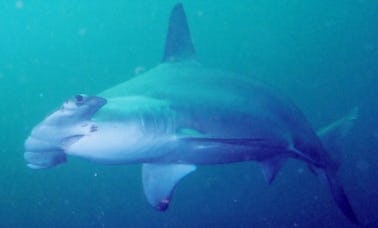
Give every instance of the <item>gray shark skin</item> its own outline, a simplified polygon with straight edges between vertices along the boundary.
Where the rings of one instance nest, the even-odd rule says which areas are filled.
[[[37,130],[46,126],[54,113],[34,129],[25,144],[25,157],[30,168],[45,168],[55,166],[65,161],[61,159],[50,159],[48,150],[58,148],[59,154],[75,156],[103,164],[120,165],[135,163],[142,163],[142,179],[144,192],[149,203],[159,210],[167,210],[175,186],[184,177],[195,170],[198,165],[219,164],[248,161],[255,161],[260,164],[267,182],[271,183],[287,158],[298,159],[308,164],[315,172],[326,176],[330,190],[337,205],[351,222],[358,224],[358,220],[336,175],[339,164],[329,154],[330,150],[336,150],[357,117],[357,108],[345,117],[316,133],[299,109],[290,100],[269,87],[247,76],[203,67],[197,62],[182,4],[177,4],[172,11],[167,35],[165,52],[161,64],[146,72],[101,93],[97,96],[106,99],[107,103],[96,106],[84,115],[58,117],[65,121],[56,123],[47,131],[57,137],[46,142],[45,131]],[[86,126],[94,125],[96,130],[82,130],[83,123]],[[31,160],[30,153],[39,154]],[[66,120],[76,122],[68,125]],[[30,143],[34,138],[40,141]]]

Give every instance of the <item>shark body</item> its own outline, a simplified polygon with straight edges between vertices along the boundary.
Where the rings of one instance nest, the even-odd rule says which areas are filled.
[[[162,64],[145,73],[98,94],[99,98],[106,99],[106,104],[100,100],[90,103],[86,112],[78,118],[79,125],[66,126],[65,120],[72,117],[62,116],[59,109],[37,127],[45,126],[47,119],[56,116],[61,119],[50,132],[57,136],[58,140],[53,141],[54,146],[47,146],[42,142],[47,140],[46,134],[34,130],[25,144],[25,158],[30,168],[45,168],[55,166],[67,160],[55,158],[54,150],[60,157],[68,155],[76,156],[103,164],[118,165],[137,163],[143,163],[142,174],[144,191],[149,203],[159,210],[167,210],[175,186],[184,177],[195,170],[198,165],[206,165],[248,161],[255,161],[261,164],[266,181],[271,184],[285,160],[291,158],[302,160],[319,173],[325,175],[335,201],[343,213],[354,223],[358,222],[341,184],[336,177],[338,163],[331,158],[328,151],[335,148],[332,144],[344,136],[357,114],[355,111],[316,134],[302,113],[291,101],[275,90],[249,77],[216,69],[203,68],[195,59],[195,54],[182,4],[177,4],[172,11]],[[73,139],[66,134],[77,136],[88,124],[93,127]],[[36,137],[39,141],[31,141]]]

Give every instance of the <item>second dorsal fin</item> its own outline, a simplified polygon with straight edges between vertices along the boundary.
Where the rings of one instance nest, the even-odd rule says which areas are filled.
[[[183,6],[180,2],[174,6],[171,12],[169,23],[168,32],[166,38],[165,50],[164,55],[161,62],[177,62],[187,60],[195,59],[195,51],[192,42],[190,33],[189,28]]]

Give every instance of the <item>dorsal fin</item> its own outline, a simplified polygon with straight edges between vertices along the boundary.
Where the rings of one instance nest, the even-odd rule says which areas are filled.
[[[174,7],[171,12],[169,23],[168,32],[166,38],[165,50],[162,62],[177,62],[185,60],[195,59],[195,51],[193,46],[189,29],[186,17],[182,3],[177,3]]]

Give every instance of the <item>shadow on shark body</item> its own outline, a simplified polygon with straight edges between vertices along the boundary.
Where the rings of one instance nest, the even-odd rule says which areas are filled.
[[[357,116],[357,108],[343,118],[316,133],[298,108],[289,100],[271,88],[249,77],[233,73],[203,67],[197,62],[185,14],[181,4],[177,4],[172,10],[162,63],[150,70],[103,92],[97,96],[88,96],[80,95],[70,100],[35,127],[26,141],[24,157],[30,168],[39,169],[53,167],[66,161],[67,155],[76,156],[102,164],[119,165],[135,163],[142,163],[142,179],[144,192],[149,203],[158,210],[167,210],[175,186],[183,177],[196,170],[197,165],[221,164],[248,161],[255,161],[260,164],[266,181],[271,183],[285,161],[290,157],[307,163],[313,171],[325,177],[336,204],[352,223],[359,223],[341,184],[336,174],[340,163],[330,157],[329,152],[340,150],[340,143],[346,136]]]

